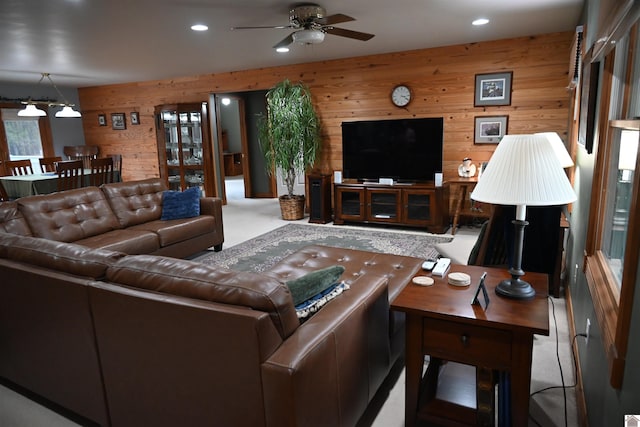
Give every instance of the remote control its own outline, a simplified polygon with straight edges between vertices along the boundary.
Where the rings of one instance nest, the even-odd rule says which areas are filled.
[[[431,271],[435,266],[436,265],[436,261],[434,260],[426,260],[422,265],[422,269],[427,271]]]
[[[432,271],[432,274],[439,276],[444,276],[450,267],[451,261],[449,258],[445,258],[443,257],[438,260]]]

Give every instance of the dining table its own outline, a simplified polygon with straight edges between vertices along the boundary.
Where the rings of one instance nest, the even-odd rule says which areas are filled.
[[[46,172],[44,173],[36,173],[27,175],[11,176],[0,176],[0,179],[10,199],[15,199],[27,196],[52,193],[58,191],[58,176],[56,172]],[[92,169],[84,169],[84,182],[83,186],[91,186]],[[114,182],[120,182],[120,172],[114,169]]]

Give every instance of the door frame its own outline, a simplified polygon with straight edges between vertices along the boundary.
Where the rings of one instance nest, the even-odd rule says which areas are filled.
[[[252,181],[253,177],[251,173],[251,159],[247,134],[247,127],[245,98],[241,95],[245,92],[239,92],[235,93],[212,93],[211,96],[215,110],[215,119],[211,124],[216,142],[214,148],[218,154],[216,157],[217,161],[215,165],[216,170],[214,172],[220,181],[219,190],[219,197],[223,199],[223,203],[227,204],[224,165],[224,155],[222,141],[222,122],[221,118],[222,98],[228,98],[237,101],[239,120],[241,144],[241,160],[242,164],[245,198],[277,198],[277,186],[276,177],[269,177],[269,193],[260,193],[258,194],[253,191]]]

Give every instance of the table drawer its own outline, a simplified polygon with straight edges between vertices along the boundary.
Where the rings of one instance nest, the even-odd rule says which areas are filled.
[[[433,319],[423,319],[423,332],[422,340],[424,353],[439,358],[496,369],[508,369],[511,363],[511,332],[472,325]]]

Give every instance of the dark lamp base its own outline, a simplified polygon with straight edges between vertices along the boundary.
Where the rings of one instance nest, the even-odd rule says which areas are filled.
[[[513,278],[511,279],[507,279],[499,283],[495,290],[497,294],[508,298],[517,299],[532,299],[535,295],[535,291],[528,282],[518,279]]]

